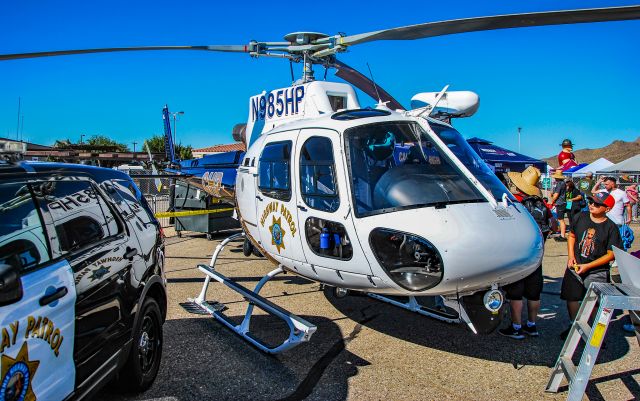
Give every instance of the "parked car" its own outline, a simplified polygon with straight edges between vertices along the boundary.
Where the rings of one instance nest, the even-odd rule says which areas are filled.
[[[141,193],[129,176],[116,170],[74,164],[21,162],[0,164],[0,350],[1,358],[0,381],[0,399],[17,400],[55,400],[88,398],[108,382],[115,381],[113,388],[134,392],[145,391],[153,382],[159,369],[163,343],[162,328],[166,315],[167,305],[163,234],[161,228]]]

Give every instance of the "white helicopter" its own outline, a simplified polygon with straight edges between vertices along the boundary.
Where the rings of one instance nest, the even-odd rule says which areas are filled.
[[[450,124],[452,118],[472,116],[479,106],[478,96],[470,92],[446,92],[416,94],[410,111],[365,76],[337,60],[336,55],[357,44],[380,40],[410,40],[458,33],[508,28],[635,19],[640,18],[640,6],[619,7],[504,15],[419,24],[347,36],[307,32],[287,34],[284,42],[250,42],[246,45],[168,46],[91,49],[0,55],[1,60],[101,52],[150,50],[197,50],[247,53],[253,57],[279,57],[303,63],[303,75],[294,85],[250,97],[248,123],[234,131],[234,138],[245,141],[248,149],[237,172],[234,197],[243,232],[223,240],[213,254],[210,265],[198,266],[206,276],[201,293],[185,306],[196,312],[210,314],[264,352],[278,353],[309,339],[317,327],[261,297],[258,293],[270,278],[287,271],[336,288],[336,295],[346,295],[349,290],[364,292],[375,298],[418,313],[450,322],[464,321],[474,332],[489,332],[499,325],[503,298],[500,287],[529,275],[540,263],[543,253],[543,237],[532,218]],[[227,243],[246,237],[245,251],[253,247],[278,266],[258,283],[253,291],[232,282],[214,268],[218,256]],[[211,278],[242,294],[250,302],[244,320],[238,325],[224,315],[224,305],[205,301]],[[254,305],[286,321],[291,333],[281,344],[271,345],[251,335],[250,324]],[[352,85],[314,80],[313,65],[337,69],[336,75],[379,101],[375,108],[362,108]],[[419,304],[417,296],[439,296],[447,307],[442,311]]]

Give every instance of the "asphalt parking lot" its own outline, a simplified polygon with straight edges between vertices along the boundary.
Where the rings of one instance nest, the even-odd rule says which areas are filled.
[[[565,243],[547,240],[544,262],[545,284],[539,320],[540,337],[518,341],[496,334],[474,335],[462,325],[447,324],[414,314],[366,297],[354,296],[337,299],[328,291],[322,291],[319,284],[288,274],[270,281],[260,293],[266,298],[317,325],[318,329],[311,341],[277,356],[269,356],[254,348],[210,317],[189,314],[178,304],[199,293],[204,277],[195,267],[199,263],[207,264],[215,247],[226,236],[220,235],[208,242],[202,234],[186,233],[183,238],[167,237],[166,268],[168,278],[169,308],[164,330],[164,354],[159,374],[154,384],[146,393],[134,397],[118,395],[107,388],[96,397],[100,400],[371,400],[497,400],[567,399],[566,385],[558,395],[544,392],[552,367],[563,344],[558,335],[569,324],[565,308],[558,295],[567,252]],[[601,351],[585,396],[589,400],[625,400],[640,398],[640,352],[636,338],[622,331],[623,318],[619,315],[610,326],[606,338],[606,348]],[[240,242],[229,244],[216,265],[220,272],[251,288],[274,266],[263,258],[243,257]],[[242,318],[246,304],[241,297],[218,283],[210,285],[208,299],[224,303],[228,308],[226,315]],[[282,325],[271,317],[259,313],[251,321],[259,335],[274,336],[281,332]]]

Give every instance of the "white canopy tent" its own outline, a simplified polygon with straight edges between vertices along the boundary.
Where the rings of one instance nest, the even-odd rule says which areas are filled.
[[[620,173],[625,173],[640,174],[640,155],[636,155],[619,163],[612,165],[608,167],[597,170],[597,174]]]
[[[604,158],[600,158],[582,168],[573,172],[572,177],[584,177],[589,172],[595,173],[603,169],[614,165],[615,164]]]

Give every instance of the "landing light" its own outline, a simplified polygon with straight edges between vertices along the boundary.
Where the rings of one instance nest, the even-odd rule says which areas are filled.
[[[412,291],[422,291],[434,287],[441,281],[443,274],[443,265],[441,256],[433,244],[419,236],[384,228],[375,228],[370,235],[370,245],[379,263],[393,281],[405,289]]]

